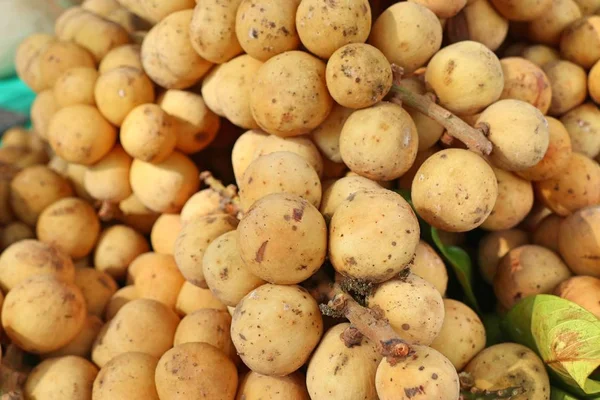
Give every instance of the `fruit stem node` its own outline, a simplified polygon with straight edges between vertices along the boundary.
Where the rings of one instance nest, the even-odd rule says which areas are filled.
[[[411,349],[407,343],[398,336],[389,323],[382,315],[380,311],[361,306],[353,297],[344,291],[340,285],[337,283],[333,285],[331,292],[332,296],[327,306],[321,305],[321,309],[325,315],[333,316],[342,315],[348,319],[353,327],[370,340],[375,343],[378,350],[386,358],[390,364],[394,365],[409,355]]]

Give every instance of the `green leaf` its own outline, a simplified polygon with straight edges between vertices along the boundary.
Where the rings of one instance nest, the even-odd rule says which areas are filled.
[[[581,399],[568,393],[561,389],[552,386],[551,391],[551,395],[550,400],[581,400]]]
[[[502,327],[511,339],[528,347],[537,352],[549,368],[551,375],[565,385],[585,394],[600,394],[600,382],[589,377],[600,365],[600,319],[576,304],[556,296],[550,295],[537,295],[525,298],[511,309],[503,320]]]
[[[439,237],[437,229],[431,226],[431,236],[434,243],[444,257],[450,264],[465,294],[468,304],[478,313],[480,313],[480,309],[472,287],[473,277],[473,268],[471,260],[467,252],[461,248],[456,246],[446,246]]]

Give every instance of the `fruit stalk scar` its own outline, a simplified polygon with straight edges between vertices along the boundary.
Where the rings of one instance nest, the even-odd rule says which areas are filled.
[[[205,185],[218,193],[221,198],[220,206],[223,211],[241,220],[243,213],[237,188],[235,185],[224,186],[222,182],[215,178],[210,171],[203,171],[200,175],[200,180],[204,182]]]
[[[523,389],[519,387],[512,387],[496,390],[486,390],[478,389],[475,385],[472,376],[468,373],[463,371],[459,375],[461,390],[461,395],[459,400],[492,400],[511,399],[524,393]]]
[[[416,94],[408,89],[401,86],[401,81],[403,72],[401,68],[395,65],[392,65],[394,76],[394,83],[391,89],[393,95],[389,100],[399,104],[405,104],[417,110],[433,119],[445,128],[448,134],[464,143],[470,150],[482,155],[489,155],[492,150],[492,143],[485,137],[485,127],[478,128],[474,128],[470,126],[458,117],[437,104],[429,96]]]
[[[339,285],[335,284],[330,292],[330,296],[331,300],[325,305],[321,305],[321,309],[324,314],[335,316],[343,316],[349,320],[352,325],[349,329],[356,329],[363,335],[370,339],[376,345],[378,350],[392,365],[401,360],[409,354],[410,350],[409,345],[398,336],[389,323],[381,314],[376,311],[362,306],[347,293],[343,291]],[[357,344],[356,339],[357,334],[342,334],[342,338],[349,347]]]

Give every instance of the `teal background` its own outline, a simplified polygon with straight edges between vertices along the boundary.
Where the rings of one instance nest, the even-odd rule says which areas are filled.
[[[26,86],[27,85],[16,76],[11,77],[0,80],[0,108],[29,116],[31,107],[36,95],[33,91]],[[31,124],[29,118],[26,127],[29,128]],[[0,146],[1,144],[1,137],[0,139]]]

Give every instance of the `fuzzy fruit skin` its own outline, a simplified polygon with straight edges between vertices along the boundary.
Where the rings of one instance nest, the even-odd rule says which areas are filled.
[[[253,117],[260,128],[269,133],[282,137],[300,136],[307,133],[319,126],[327,117],[331,110],[334,102],[327,89],[326,80],[326,67],[324,62],[309,54],[301,51],[291,51],[277,55],[263,64],[256,75],[252,86],[250,103]]]
[[[465,371],[473,376],[476,387],[487,390],[499,390],[507,387],[520,386],[526,392],[513,398],[517,400],[548,400],[550,392],[550,382],[543,363],[535,353],[526,347],[518,344],[510,343],[502,343],[488,348],[479,353],[466,367]]]
[[[298,7],[296,14],[296,27],[302,44],[312,53],[323,59],[328,59],[338,48],[351,43],[364,43],[368,38],[372,23],[371,8],[368,0],[355,0],[344,2],[332,2],[324,3],[319,0],[303,0]]]
[[[412,345],[414,354],[395,365],[391,365],[387,359],[382,360],[377,370],[376,379],[377,394],[381,400],[396,400],[400,394],[412,400],[454,400],[459,398],[460,391],[458,375],[451,362],[439,352],[426,346]]]
[[[159,400],[155,384],[155,372],[158,362],[158,358],[144,353],[134,352],[130,352],[115,357],[100,370],[94,382],[93,389],[93,399],[102,400],[108,400],[116,398],[126,398],[132,400]]]
[[[569,134],[573,150],[586,155],[591,158],[594,158],[600,154],[600,111],[594,103],[589,102],[580,105],[574,108],[562,116],[560,120],[564,125]]]
[[[552,292],[559,283],[573,275],[567,266],[556,253],[543,247],[535,245],[524,245],[513,249],[505,256],[499,264],[494,280],[494,291],[498,300],[505,308],[509,309],[525,297],[532,295]]]
[[[310,355],[319,342],[323,331],[323,323],[320,311],[316,301],[305,289],[294,285],[287,286],[281,285],[266,284],[254,290],[244,297],[236,307],[232,320],[231,333],[232,340],[238,353],[246,365],[256,372],[267,375],[276,376],[285,376],[299,369],[308,359]]]
[[[574,152],[571,157],[567,165],[563,171],[549,179],[535,182],[534,187],[536,191],[536,198],[555,213],[561,216],[567,216],[585,207],[600,204],[600,167],[598,163],[582,154]]]
[[[340,152],[343,161],[353,172],[374,180],[389,181],[398,178],[410,169],[415,160],[418,149],[418,138],[417,128],[409,114],[397,104],[382,102],[367,109],[355,111],[346,121],[340,135]]]
[[[427,346],[431,344],[442,329],[445,312],[442,297],[435,287],[415,274],[411,273],[405,278],[390,280],[380,285],[367,299],[368,308],[377,308],[381,309],[393,328],[400,337],[408,342]]]
[[[599,318],[600,318],[600,279],[588,276],[575,276],[564,281],[555,289],[554,294],[563,298],[571,301],[579,305]]]
[[[501,230],[514,228],[529,214],[534,202],[534,193],[532,183],[512,173],[493,167],[498,183],[498,197],[490,215],[480,227],[487,230]]]
[[[417,172],[412,184],[412,200],[418,214],[430,224],[440,229],[452,232],[462,232],[471,230],[482,224],[492,211],[498,195],[498,184],[493,170],[484,159],[472,152],[460,149],[446,149],[434,154],[423,163]]]
[[[36,399],[79,399],[92,398],[92,385],[98,373],[98,368],[89,361],[84,358],[75,356],[66,356],[64,357],[54,358],[43,361],[34,368],[29,375],[24,386],[24,393],[27,398]]]
[[[504,78],[500,62],[496,55],[483,44],[467,40],[450,45],[435,53],[428,65],[425,75],[426,83],[432,88],[439,100],[441,105],[451,111],[460,115],[471,115],[479,112],[500,98],[504,87]]]
[[[393,5],[385,10],[377,19],[370,34],[369,43],[381,50],[389,61],[403,68],[406,73],[412,72],[422,66],[440,49],[442,41],[442,27],[436,15],[425,6],[411,2],[402,2]]]
[[[303,157],[291,152],[274,152],[257,158],[247,168],[239,184],[241,205],[244,210],[249,210],[256,201],[272,193],[286,193],[295,194],[306,199],[315,207],[319,207],[322,195],[321,182],[317,173],[314,169]]]
[[[239,254],[238,235],[237,231],[229,231],[216,238],[208,247],[204,253],[202,267],[205,280],[212,293],[224,304],[235,307],[244,296],[254,289],[260,286],[266,282],[251,273]]]
[[[512,21],[529,21],[534,20],[544,14],[544,12],[551,6],[552,0],[491,0],[491,2],[498,11],[501,14],[506,18]]]
[[[445,264],[442,259],[431,246],[424,241],[420,240],[415,252],[415,256],[411,266],[411,272],[424,279],[434,286],[442,296],[445,296],[448,282],[448,275]]]
[[[2,326],[4,331],[13,342],[25,351],[38,354],[54,351],[69,343],[84,326],[86,317],[86,308],[84,296],[75,284],[57,280],[51,276],[38,275],[25,280],[12,289],[6,296],[2,305]]]
[[[431,344],[431,348],[437,350],[451,361],[454,366],[458,371],[462,370],[467,363],[481,351],[485,348],[486,342],[486,334],[484,326],[477,314],[470,308],[463,303],[450,299],[444,299],[445,316],[441,331]]]
[[[461,12],[447,21],[446,28],[447,36],[451,43],[454,43],[466,40],[472,40],[483,44],[491,50],[496,51],[503,43],[508,33],[509,27],[509,21],[497,11],[491,3],[487,0],[480,0],[471,3],[461,10]]]
[[[282,2],[278,0],[262,0],[258,3],[251,0],[242,0],[237,10],[235,26],[236,35],[242,49],[249,55],[258,60],[265,61],[278,54],[297,49],[300,44],[300,39],[296,27],[296,12],[301,0],[294,0]]]
[[[375,346],[367,338],[363,338],[359,346],[348,347],[340,336],[351,325],[348,323],[341,323],[329,329],[326,333],[313,354],[308,367],[306,380],[308,390],[312,399],[317,400],[323,399],[356,400],[377,400],[377,394],[375,388],[375,374],[382,357],[378,352]]]
[[[546,116],[546,121],[548,122],[549,136],[549,141],[548,148],[542,160],[533,166],[517,172],[518,175],[525,179],[532,181],[539,181],[551,178],[559,174],[566,169],[571,158],[572,150],[572,143],[568,132],[562,122],[552,117]]]
[[[600,58],[600,50],[597,49],[600,47],[600,16],[594,15],[584,17],[575,21],[564,30],[561,36],[560,49],[564,58],[581,66],[587,69],[591,68]]]
[[[600,231],[598,223],[600,220],[600,206],[591,206],[580,210],[570,215],[561,223],[558,235],[558,245],[560,254],[576,275],[585,275],[600,278],[600,263],[596,256],[600,254],[600,247],[597,241]]]
[[[317,209],[306,200],[298,196],[286,193],[274,193],[264,197],[256,202],[248,211],[240,223],[237,231],[240,255],[242,259],[251,273],[268,282],[279,284],[297,284],[311,276],[320,268],[326,256],[327,240],[327,227],[324,219]]]
[[[547,113],[551,103],[552,93],[550,82],[543,70],[532,62],[520,57],[508,57],[500,60],[502,66],[505,81],[501,99],[513,99],[525,101],[531,104],[540,110],[543,114]]]
[[[210,344],[194,342],[181,344],[170,349],[163,354],[158,363],[155,374],[156,387],[160,400],[175,400],[185,398],[191,399],[204,397],[216,400],[234,400],[238,382],[238,374],[234,363],[221,351]]]
[[[564,60],[547,62],[542,68],[549,78],[552,90],[552,102],[547,114],[558,117],[579,105],[585,101],[587,94],[587,76],[585,70],[580,66],[574,63]]]
[[[478,259],[478,263],[482,277],[487,283],[492,284],[494,276],[496,272],[498,264],[503,257],[513,248],[529,243],[529,239],[527,233],[518,229],[512,229],[508,230],[491,232],[485,235],[479,244]]]
[[[304,376],[299,370],[293,373],[282,377],[264,375],[251,371],[249,371],[240,382],[237,395],[235,400],[276,400],[282,398],[290,400],[311,400],[307,390]]]
[[[494,146],[490,158],[494,165],[507,171],[520,171],[532,167],[542,160],[549,146],[549,127],[544,115],[535,107],[524,101],[509,99],[503,99],[493,104],[482,113],[477,120],[477,124],[487,124],[489,131],[488,137]]]
[[[221,213],[213,215],[209,215],[193,219],[183,226],[175,242],[174,251],[174,255],[177,266],[186,280],[192,284],[201,287],[206,287],[206,284],[203,273],[203,260],[204,254],[210,243],[222,234],[236,229],[239,221],[234,217],[228,214]]]
[[[399,195],[384,188],[366,191],[359,191],[349,196],[336,210],[330,223],[329,232],[329,257],[335,269],[343,275],[373,282],[384,282],[406,268],[413,257],[419,238],[419,226],[415,215],[408,203]],[[400,230],[393,228],[399,226],[404,228]]]
[[[328,61],[326,69],[326,79],[329,92],[337,103],[345,107],[356,109],[372,106],[382,100],[389,91],[392,85],[392,70],[389,62],[381,51],[375,47],[368,44],[358,43],[344,46],[334,52]]]

